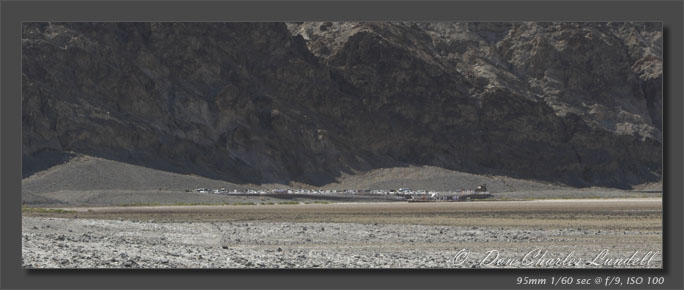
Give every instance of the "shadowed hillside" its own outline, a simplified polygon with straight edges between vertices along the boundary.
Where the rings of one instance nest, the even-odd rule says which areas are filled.
[[[427,166],[475,174],[491,174],[561,183],[574,186],[605,186],[625,188],[662,179],[662,34],[660,24],[637,23],[348,23],[25,23],[23,27],[23,122],[23,156],[25,177],[65,161],[55,157],[65,152],[76,152],[165,171],[197,175],[236,184],[296,183],[321,186],[347,176],[379,168]]]

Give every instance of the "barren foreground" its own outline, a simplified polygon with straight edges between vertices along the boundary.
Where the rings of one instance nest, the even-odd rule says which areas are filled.
[[[402,203],[259,205],[72,208],[67,211],[45,211],[25,212],[23,222],[23,266],[29,268],[105,268],[109,267],[176,268],[457,268],[545,267],[562,268],[644,267],[657,268],[662,267],[662,200],[650,199],[604,199],[450,203]]]

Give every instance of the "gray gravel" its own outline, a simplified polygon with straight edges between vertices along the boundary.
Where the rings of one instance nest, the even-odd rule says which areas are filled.
[[[639,257],[649,250],[661,250],[660,232],[635,232],[604,230],[560,229],[536,229],[408,225],[329,223],[272,223],[268,222],[208,223],[165,223],[116,220],[100,220],[23,217],[23,267],[28,268],[478,268],[487,266],[480,263],[489,250],[499,250],[501,258],[521,259],[528,252],[536,248],[549,251],[547,257],[562,258],[574,251],[574,256],[584,260],[578,265],[550,266],[556,268],[597,267],[585,264],[604,249],[609,250],[612,257],[628,257],[637,250]],[[654,256],[648,267],[658,268],[662,266],[662,258],[659,254]],[[470,253],[463,263],[457,258],[459,251],[464,249]],[[520,268],[548,266],[524,266],[513,264],[492,267],[507,267]]]

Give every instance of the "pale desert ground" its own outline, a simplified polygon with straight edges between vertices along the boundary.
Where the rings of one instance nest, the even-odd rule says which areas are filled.
[[[23,266],[27,268],[539,268],[662,268],[662,200],[658,198],[630,198],[626,199],[601,199],[427,203],[345,203],[321,204],[190,206],[98,207],[30,210],[25,212],[23,219]],[[631,257],[644,263],[616,264],[615,258],[626,260]]]

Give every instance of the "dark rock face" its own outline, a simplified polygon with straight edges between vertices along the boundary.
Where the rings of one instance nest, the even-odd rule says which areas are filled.
[[[596,185],[625,187],[662,178],[662,34],[659,25],[633,23],[348,23],[25,23],[23,34],[23,152],[25,161],[46,151],[74,151],[123,160],[128,162],[242,183],[286,182],[295,181],[318,185],[331,182],[342,172],[408,164],[432,165],[467,172],[501,174],[559,182],[580,186]]]

